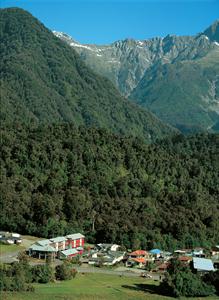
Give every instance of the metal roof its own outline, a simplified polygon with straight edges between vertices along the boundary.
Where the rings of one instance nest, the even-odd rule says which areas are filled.
[[[42,240],[35,242],[41,246],[45,246],[50,244],[52,242],[48,239],[44,239],[46,240]]]
[[[162,251],[159,249],[153,249],[149,251],[151,254],[160,254]]]
[[[75,249],[68,249],[66,250],[61,251],[62,254],[66,256],[80,253]]]
[[[74,233],[76,234],[71,234],[66,236],[67,238],[75,240],[77,239],[84,238],[84,235],[83,235],[79,233]]]
[[[214,268],[213,263],[211,259],[200,258],[194,257],[193,260],[193,265],[195,269],[202,271],[214,271]]]
[[[31,251],[47,252],[56,252],[56,249],[51,246],[48,245],[42,246],[35,244],[33,244],[29,249],[33,250]]]
[[[53,242],[53,243],[57,243],[62,242],[67,240],[67,238],[65,237],[55,237],[57,238],[53,238],[49,240]]]

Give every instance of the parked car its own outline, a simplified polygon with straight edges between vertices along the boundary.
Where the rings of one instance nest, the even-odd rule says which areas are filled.
[[[141,275],[139,276],[146,278],[152,278],[152,276],[150,274],[146,273],[141,273]]]

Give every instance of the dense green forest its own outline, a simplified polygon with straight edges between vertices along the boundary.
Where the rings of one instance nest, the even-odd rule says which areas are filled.
[[[18,121],[26,123],[50,123],[72,122],[77,125],[94,126],[109,129],[116,133],[140,136],[150,142],[174,132],[174,129],[166,125],[151,113],[130,102],[119,93],[109,80],[97,75],[86,66],[74,50],[59,39],[49,30],[29,13],[21,9],[16,8],[0,9],[1,43],[1,106],[0,117],[5,122],[11,122]]]
[[[0,225],[2,229],[11,230],[40,236],[49,237],[79,231],[85,233],[87,239],[91,242],[116,242],[132,248],[145,247],[162,247],[170,250],[178,246],[191,247],[197,245],[203,245],[207,246],[219,242],[219,205],[218,201],[219,189],[219,135],[209,134],[204,134],[188,137],[179,135],[148,146],[140,138],[128,138],[112,134],[103,129],[76,127],[68,123],[61,125],[43,126],[28,128],[18,124],[14,127],[2,126],[1,189],[1,195]]]

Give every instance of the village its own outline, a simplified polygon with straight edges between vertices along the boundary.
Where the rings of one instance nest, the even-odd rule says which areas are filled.
[[[98,268],[109,269],[110,268],[123,274],[130,272],[130,274],[135,274],[139,276],[161,280],[167,270],[172,258],[179,260],[183,265],[192,268],[196,273],[204,274],[208,272],[219,270],[219,244],[212,247],[210,251],[201,247],[192,249],[176,249],[173,253],[159,249],[148,249],[150,250],[138,249],[127,250],[122,246],[115,244],[99,243],[95,245],[85,244],[85,236],[80,233],[73,233],[63,236],[53,237],[49,239],[38,239],[28,247],[24,249],[25,253],[29,256],[34,264],[42,264],[49,258],[57,264],[61,264],[65,260],[75,260],[81,267],[84,273],[85,271],[95,267],[98,273]],[[19,233],[0,232],[0,243],[10,245],[22,245],[23,241],[22,237]],[[0,261],[5,256],[0,253]],[[16,260],[15,256],[13,259]]]

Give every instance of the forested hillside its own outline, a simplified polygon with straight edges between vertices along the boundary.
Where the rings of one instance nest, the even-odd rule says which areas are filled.
[[[55,36],[28,12],[17,8],[1,9],[0,14],[1,38],[1,119],[5,122],[21,121],[27,124],[40,123],[54,124],[64,122],[72,122],[78,125],[94,126],[109,129],[116,133],[140,136],[144,138],[149,142],[172,133],[174,130],[160,121],[152,114],[123,98],[109,80],[95,74],[82,62],[77,53]]]
[[[147,145],[138,138],[128,138],[116,136],[102,129],[87,129],[83,127],[77,128],[69,124],[37,127],[30,129],[17,124],[15,129],[6,126],[2,127],[1,195],[0,228],[41,236],[48,237],[79,231],[84,232],[89,242],[114,242],[123,244],[127,247],[162,247],[169,249],[178,246],[191,247],[197,245],[209,245],[219,242],[219,205],[218,201],[219,189],[219,136],[208,134],[189,137],[178,136],[153,145]]]

